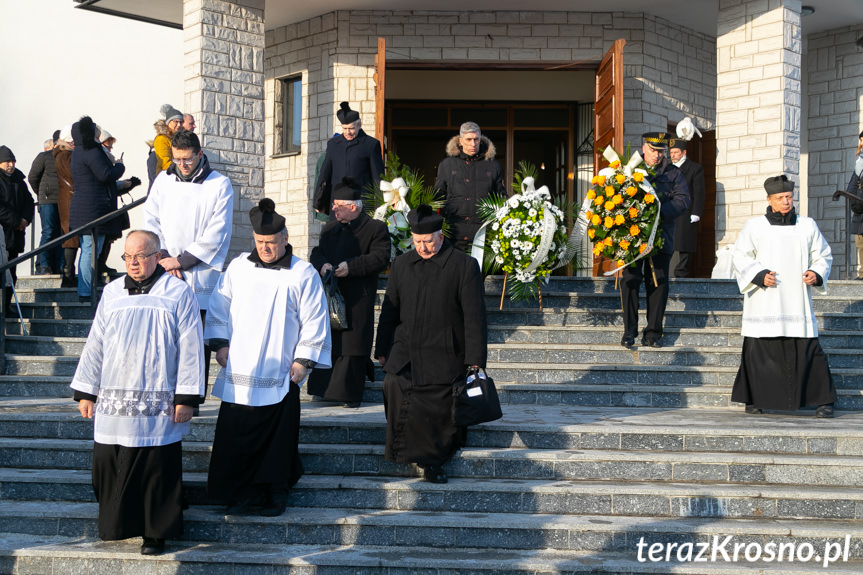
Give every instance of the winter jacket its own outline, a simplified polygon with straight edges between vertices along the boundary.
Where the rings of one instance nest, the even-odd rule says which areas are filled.
[[[678,168],[667,158],[663,157],[654,167],[655,173],[647,178],[654,189],[660,201],[661,222],[659,230],[664,241],[660,253],[672,254],[674,250],[675,222],[678,217],[687,210],[690,204],[690,195],[683,172]]]
[[[38,154],[34,160],[28,175],[28,180],[33,191],[37,193],[38,203],[43,205],[52,204],[57,204],[59,191],[59,182],[53,153],[52,149]]]
[[[72,134],[75,144],[71,157],[70,167],[74,185],[74,191],[69,214],[69,226],[73,230],[85,225],[98,218],[110,213],[116,204],[116,181],[121,178],[126,168],[120,163],[112,164],[104,152],[102,146],[95,139],[95,125],[88,116],[72,125]]]
[[[477,204],[491,194],[505,197],[507,193],[500,164],[494,159],[496,151],[495,147],[487,137],[483,136],[477,153],[470,157],[463,152],[455,136],[446,145],[446,157],[439,165],[435,188],[446,202],[442,213],[449,223],[450,235],[455,246],[462,251],[468,251],[475,235],[483,223],[477,213]]]
[[[32,223],[34,216],[34,200],[27,186],[24,174],[16,168],[11,176],[0,169],[0,223],[3,227],[7,251],[11,254],[19,254],[25,250],[25,230],[18,230],[22,219]]]

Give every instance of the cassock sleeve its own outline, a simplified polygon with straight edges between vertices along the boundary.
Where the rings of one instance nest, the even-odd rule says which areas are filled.
[[[331,367],[331,346],[330,323],[328,308],[321,279],[314,269],[309,267],[303,279],[298,308],[299,312],[299,336],[293,359],[299,358],[308,359],[316,362],[316,369],[326,369]]]
[[[230,264],[227,269],[222,273],[216,286],[209,299],[204,332],[204,338],[208,340],[213,339],[221,339],[230,342],[231,337],[230,314],[232,295],[231,277],[233,268]],[[239,257],[246,257],[242,253]]]
[[[744,294],[760,287],[753,282],[758,273],[765,269],[770,269],[758,261],[756,249],[752,239],[752,219],[743,227],[734,246],[732,257],[733,268],[740,292]]]
[[[393,342],[395,331],[400,319],[399,306],[399,268],[400,260],[398,256],[393,262],[389,276],[380,314],[375,345],[374,358],[382,357],[389,358]]]
[[[820,294],[826,294],[828,279],[832,265],[832,252],[830,246],[821,233],[814,220],[810,220],[812,225],[809,255],[809,264],[808,269],[816,273],[821,277],[823,281],[821,285],[811,286],[811,288]]]
[[[465,365],[477,365],[484,368],[487,360],[487,335],[486,308],[484,298],[484,284],[476,259],[470,258],[465,265],[466,269],[462,280],[460,297],[464,316],[465,340]]]
[[[371,170],[372,181],[376,187],[378,186],[382,175],[385,171],[380,141],[376,139],[373,140],[372,152],[370,158],[370,172]]]
[[[332,171],[331,144],[333,140],[328,141],[326,153],[316,182],[313,203],[314,209],[322,213],[329,214],[331,206],[331,195],[332,181],[331,183]]]
[[[386,225],[380,224],[373,220],[366,223],[366,225],[373,233],[369,247],[368,253],[363,254],[347,260],[348,266],[348,277],[363,277],[380,273],[386,268],[390,260],[391,243],[389,233]]]
[[[232,228],[233,200],[233,190],[230,181],[227,177],[222,177],[219,186],[217,201],[205,227],[199,232],[193,243],[185,247],[185,251],[212,267],[221,269],[224,263],[230,241]]]
[[[205,382],[203,333],[200,316],[200,312],[196,296],[184,282],[177,307],[177,327],[179,336],[177,344],[178,358],[177,381],[174,395],[205,396]]]
[[[94,396],[98,396],[100,388],[104,354],[103,343],[105,331],[106,320],[104,312],[105,307],[104,303],[104,297],[109,297],[105,295],[98,306],[91,328],[81,355],[70,388]]]

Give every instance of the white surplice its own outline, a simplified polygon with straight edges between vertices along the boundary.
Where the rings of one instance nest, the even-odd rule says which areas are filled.
[[[279,403],[290,390],[289,373],[295,358],[314,360],[320,370],[331,367],[330,321],[324,291],[319,275],[309,263],[292,256],[290,269],[257,267],[244,252],[230,263],[212,295],[206,320],[205,337],[228,340],[230,347],[226,367],[220,370],[212,393],[224,401],[251,406],[265,406]]]
[[[797,215],[795,225],[771,225],[765,216],[753,218],[746,222],[734,246],[733,261],[735,276],[744,299],[742,335],[748,337],[781,337],[814,338],[819,336],[811,298],[811,289],[819,293],[825,293],[832,263],[831,249],[813,219]],[[761,288],[752,283],[755,276],[764,269],[777,272],[777,287]],[[823,285],[811,287],[803,283],[802,276],[809,269],[822,277]]]
[[[94,439],[97,443],[135,447],[163,446],[180,441],[183,435],[189,433],[189,422],[174,423],[174,395],[202,396],[205,392],[202,330],[199,309],[195,296],[184,282],[166,273],[154,283],[148,293],[132,295],[125,289],[125,276],[113,281],[105,288],[71,385],[73,389],[98,397],[95,407]]]
[[[143,229],[157,233],[162,247],[172,257],[177,257],[185,251],[199,259],[200,263],[189,269],[183,271],[185,279],[196,295],[201,309],[207,309],[209,298],[218,281],[229,250],[232,228],[233,202],[233,190],[229,178],[212,170],[203,182],[197,183],[180,181],[175,175],[163,172],[156,178],[144,206],[144,218]]]

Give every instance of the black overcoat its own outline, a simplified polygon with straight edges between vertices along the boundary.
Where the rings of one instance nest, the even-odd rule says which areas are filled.
[[[662,217],[660,231],[664,242],[660,252],[670,254],[674,252],[675,223],[678,217],[687,210],[690,204],[689,190],[682,172],[664,156],[655,167],[655,174],[647,177],[656,192],[661,204],[660,212]]]
[[[488,137],[482,136],[480,145],[476,154],[471,157],[464,153],[458,143],[458,137],[451,138],[446,147],[447,157],[440,162],[435,184],[435,188],[445,202],[442,214],[448,221],[451,236],[456,247],[461,250],[468,252],[474,237],[483,222],[477,212],[477,204],[491,194],[503,197],[507,196],[506,187],[503,182],[503,174],[501,166],[495,159],[496,149]]]
[[[470,365],[485,366],[487,355],[487,329],[483,279],[476,260],[456,249],[445,239],[440,251],[428,260],[422,259],[414,249],[397,257],[392,264],[379,322],[376,343],[375,357],[386,357],[384,372],[396,374],[410,364],[411,379],[415,385],[438,384],[449,384]]]
[[[28,176],[28,180],[32,189],[38,195],[38,203],[41,205],[52,204],[57,204],[59,191],[59,181],[54,156],[52,150],[46,150],[37,155],[32,164]]]
[[[344,260],[348,263],[348,277],[338,279],[339,288],[345,300],[349,330],[332,331],[332,357],[349,355],[369,357],[374,338],[374,310],[378,276],[389,266],[391,243],[386,224],[361,213],[356,219],[346,225],[334,220],[327,223],[322,231],[319,243],[311,252],[310,262],[318,271],[328,262],[335,268]]]
[[[679,168],[684,175],[690,194],[690,207],[679,216],[675,225],[674,250],[680,252],[695,253],[697,249],[697,235],[698,223],[691,223],[690,216],[695,215],[701,219],[705,200],[705,192],[704,171],[701,165],[687,159]]]
[[[22,218],[32,223],[34,216],[34,200],[28,188],[24,174],[16,168],[14,172],[10,175],[0,169],[0,219],[4,232],[7,252],[18,254],[26,250],[25,231],[17,229]]]
[[[352,178],[361,189],[365,190],[369,184],[377,186],[384,171],[381,143],[360,129],[356,137],[350,141],[339,134],[328,141],[324,161],[317,179],[313,204],[314,209],[320,212],[329,214],[332,203],[332,189],[346,177]]]

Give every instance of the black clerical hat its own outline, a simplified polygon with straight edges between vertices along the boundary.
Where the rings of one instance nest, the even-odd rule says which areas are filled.
[[[668,146],[668,140],[667,138],[668,134],[664,132],[649,132],[642,134],[643,142],[655,150],[666,150]]]
[[[249,213],[249,217],[255,234],[262,235],[274,235],[281,232],[286,229],[284,217],[275,212],[275,205],[272,199],[267,198],[263,198],[256,207],[252,208]]]
[[[783,175],[772,177],[765,180],[764,186],[768,196],[774,194],[792,191],[794,190],[795,183],[789,180],[786,175]]]
[[[412,233],[424,235],[433,233],[442,229],[443,219],[440,215],[435,212],[432,207],[426,204],[422,204],[415,209],[409,212],[407,218]]]
[[[333,188],[333,199],[335,200],[352,201],[361,199],[361,190],[358,184],[353,178],[346,177]]]
[[[359,113],[356,111],[351,109],[348,102],[343,102],[340,104],[340,108],[337,113],[337,117],[341,124],[351,124],[359,120]]]

